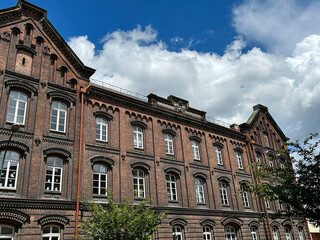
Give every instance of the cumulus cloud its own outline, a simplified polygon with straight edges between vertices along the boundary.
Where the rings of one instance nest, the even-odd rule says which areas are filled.
[[[222,56],[215,53],[205,53],[183,49],[178,52],[169,51],[166,44],[157,38],[157,32],[149,26],[143,29],[139,26],[131,31],[117,31],[107,34],[103,41],[103,49],[95,50],[95,45],[85,36],[71,38],[69,44],[84,62],[97,70],[93,78],[146,95],[153,93],[165,97],[172,94],[189,100],[191,106],[206,111],[208,115],[232,123],[241,123],[247,120],[252,112],[252,106],[259,103],[266,105],[275,119],[288,136],[294,139],[298,137],[302,138],[310,132],[318,131],[319,116],[320,104],[320,35],[312,35],[303,39],[296,45],[292,55],[288,57],[267,53],[255,47],[243,53],[245,43],[241,37],[236,38],[226,49]]]
[[[233,25],[238,33],[246,37],[246,39],[251,41],[261,43],[271,51],[287,55],[292,53],[296,43],[302,41],[303,38],[313,34],[320,34],[320,17],[319,13],[320,9],[320,2],[316,0],[301,1],[297,0],[246,0],[233,8]]]

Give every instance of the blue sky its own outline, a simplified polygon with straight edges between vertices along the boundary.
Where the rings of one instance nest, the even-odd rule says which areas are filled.
[[[231,123],[241,123],[246,121],[252,112],[252,106],[259,103],[268,107],[270,112],[287,136],[293,139],[303,139],[311,132],[319,132],[320,110],[320,0],[202,0],[198,1],[184,0],[143,1],[139,0],[96,0],[92,1],[58,0],[51,1],[31,0],[32,3],[48,10],[48,18],[85,64],[97,70],[93,78],[146,95],[152,92],[165,98],[171,94],[189,100],[190,106],[207,112],[207,115]],[[9,0],[0,0],[0,8],[14,6],[17,1]]]

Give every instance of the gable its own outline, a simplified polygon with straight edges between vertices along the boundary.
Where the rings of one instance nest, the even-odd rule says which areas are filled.
[[[265,135],[269,136],[275,139],[277,142],[282,141],[282,143],[286,142],[290,139],[285,136],[285,135],[281,129],[271,115],[268,110],[268,108],[260,104],[253,106],[253,112],[249,118],[247,122],[240,125],[241,130],[251,135],[251,139],[255,138],[257,137],[254,136],[259,134],[260,138],[264,136]]]
[[[42,9],[23,0],[19,0],[15,7],[0,10],[0,33],[1,39],[5,38],[10,41],[13,34],[13,29],[19,32],[19,38],[18,45],[25,45],[31,49],[36,50],[38,39],[43,39],[43,45],[41,49],[37,49],[42,52],[36,52],[36,54],[41,54],[56,55],[59,60],[59,65],[64,66],[78,78],[88,81],[90,77],[96,71],[89,67],[85,66],[53,26],[47,18],[47,11]],[[30,24],[32,28],[32,32],[30,42],[32,42],[28,45],[25,40],[26,28],[26,24]]]

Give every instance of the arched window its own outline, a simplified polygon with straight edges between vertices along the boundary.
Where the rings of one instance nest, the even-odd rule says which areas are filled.
[[[199,178],[195,178],[195,183],[196,199],[197,203],[205,203],[204,187],[202,186],[204,185],[202,180]]]
[[[0,225],[0,239],[5,240],[13,240],[14,238],[14,229],[12,227],[4,225]]]
[[[17,91],[11,91],[9,96],[9,100],[7,112],[7,122],[19,124],[24,125],[25,123],[25,119],[27,103],[27,95]]]
[[[217,146],[215,146],[215,151],[217,160],[217,164],[222,165],[223,165],[223,161],[222,156],[221,148]]]
[[[145,198],[145,175],[144,171],[143,171],[139,169],[134,169],[133,172],[133,179],[134,193],[134,197],[137,198]]]
[[[213,239],[212,234],[212,227],[208,226],[203,226],[203,232],[204,240],[211,240]]]
[[[274,166],[273,159],[273,157],[271,156],[267,157],[269,158],[269,166],[272,167]]]
[[[251,234],[252,240],[259,240],[258,236],[257,229],[256,227],[251,227]]]
[[[51,120],[50,126],[50,130],[55,131],[61,132],[65,132],[66,127],[67,109],[67,105],[57,101],[53,101],[52,103]]]
[[[48,191],[52,191],[61,192],[62,176],[62,174],[63,160],[57,157],[48,157],[47,160],[46,172],[45,185],[45,190]]]
[[[301,227],[298,228],[299,240],[304,240],[304,237],[303,228]]]
[[[278,232],[278,228],[276,227],[272,227],[273,240],[279,240],[279,236],[278,238],[279,235]]]
[[[225,229],[225,239],[228,240],[234,240],[238,239],[236,237],[236,232],[234,228],[230,226],[226,226]]]
[[[236,156],[238,167],[239,169],[243,169],[242,156],[240,152],[238,151],[236,151]]]
[[[7,151],[6,154],[5,159],[3,163],[0,186],[1,189],[16,189],[18,174],[19,166],[20,154],[14,151]],[[1,151],[0,158],[2,162],[4,155],[5,151]]]
[[[262,162],[262,155],[261,154],[257,152],[256,154],[257,162],[260,163]]]
[[[108,121],[106,119],[102,118],[96,118],[96,140],[101,141],[107,142],[108,140]]]
[[[134,148],[144,149],[143,148],[143,132],[142,128],[138,127],[139,126],[134,126],[133,129],[134,137],[133,135],[134,139]]]
[[[227,206],[229,205],[228,197],[227,188],[227,183],[223,181],[220,181],[219,184],[220,193],[222,205]]]
[[[60,240],[60,228],[57,226],[53,225],[50,225],[43,227],[42,234],[42,240]]]
[[[167,187],[168,199],[173,201],[177,201],[178,200],[177,191],[177,180],[175,175],[171,174],[167,174],[166,177]]]
[[[94,164],[93,167],[93,194],[104,195],[108,194],[107,193],[107,175],[108,169],[105,165],[101,164]]]
[[[165,134],[165,148],[166,154],[172,155],[174,154],[173,141],[173,136],[170,134]]]
[[[179,225],[175,225],[177,226],[173,226],[172,230],[173,232],[173,240],[182,240],[183,238],[183,227]]]
[[[245,184],[241,184],[240,187],[241,193],[243,204],[243,206],[248,208],[249,206],[250,208],[249,198],[248,194],[247,187]]]
[[[285,227],[285,234],[286,240],[291,240],[291,229],[290,229],[287,227]]]
[[[192,146],[193,159],[196,160],[200,160],[199,145],[200,144],[196,141],[192,140],[191,142]]]

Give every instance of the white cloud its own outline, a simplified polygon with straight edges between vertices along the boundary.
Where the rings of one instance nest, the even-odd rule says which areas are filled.
[[[283,54],[291,54],[295,47],[295,43],[302,41],[303,38],[313,34],[320,34],[320,13],[320,2],[316,0],[307,0],[303,1],[293,0],[246,0],[233,8],[233,24],[239,34],[245,36],[248,40],[261,43],[271,51]]]
[[[235,39],[226,49],[223,55],[212,53],[204,53],[183,49],[178,52],[169,51],[165,43],[157,39],[157,32],[149,26],[143,29],[139,26],[131,31],[116,31],[105,36],[102,50],[96,51],[94,44],[85,36],[75,37],[68,42],[84,62],[97,70],[94,78],[146,95],[152,93],[165,97],[172,94],[189,100],[190,106],[208,112],[208,115],[225,121],[241,123],[247,120],[252,111],[252,106],[259,103],[266,105],[280,126],[289,137],[296,138],[303,138],[310,132],[319,131],[320,89],[320,35],[310,35],[297,44],[291,57],[285,57],[264,52],[258,48],[253,48],[243,54],[242,50],[246,45],[240,37]]]

